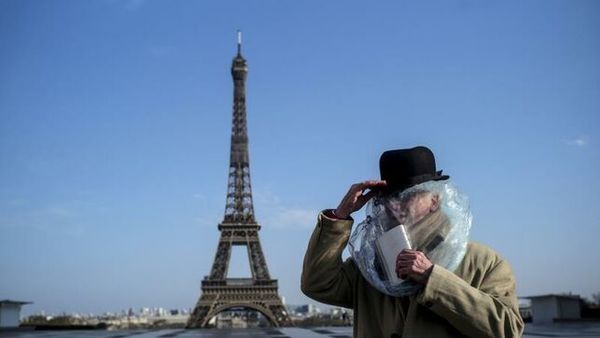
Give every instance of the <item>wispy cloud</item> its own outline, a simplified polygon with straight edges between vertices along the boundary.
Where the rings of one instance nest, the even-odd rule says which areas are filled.
[[[574,139],[564,141],[567,145],[579,147],[583,147],[589,144],[589,138],[586,136],[580,136]]]
[[[222,220],[223,216],[221,215],[217,216],[216,214],[211,214],[213,215],[207,215],[199,216],[194,218],[194,223],[199,224],[204,227],[216,227]]]
[[[311,206],[300,206],[289,203],[269,189],[257,189],[253,194],[253,202],[256,221],[263,226],[272,229],[312,228],[316,223],[318,213],[318,209]],[[212,197],[207,197],[201,193],[193,193],[192,198],[201,200],[208,203],[203,206],[204,210],[193,219],[194,223],[206,227],[214,227],[222,221],[224,216],[224,205],[221,205],[221,198],[216,203],[212,203]],[[213,208],[217,204],[217,209]]]
[[[65,220],[70,219],[77,217],[77,212],[73,209],[67,207],[61,206],[50,206],[42,210],[43,214]]]
[[[276,210],[265,220],[264,224],[274,228],[314,228],[317,218],[318,211],[310,209],[296,208],[281,208]]]
[[[15,197],[16,198],[11,198],[3,201],[2,203],[7,206],[12,207],[22,207],[27,205],[29,201],[27,199],[23,198]]]
[[[315,208],[294,206],[287,203],[270,189],[259,190],[254,194],[255,210],[258,214],[257,221],[267,227],[280,229],[299,228],[310,228],[314,227],[317,218],[318,212]]]
[[[73,201],[56,202],[40,205],[13,203],[5,203],[0,206],[0,228],[10,229],[13,228],[21,228],[44,232],[54,232],[58,231],[66,235],[79,236],[83,234],[92,224],[90,220],[90,215],[104,214],[105,208],[96,204],[78,200],[72,200]]]
[[[199,199],[202,200],[206,199],[206,196],[204,194],[200,193],[195,193],[191,196],[195,199]]]
[[[265,189],[267,190],[255,190],[253,193],[253,200],[255,204],[263,205],[267,207],[275,207],[280,205],[281,203],[281,199],[269,189]]]

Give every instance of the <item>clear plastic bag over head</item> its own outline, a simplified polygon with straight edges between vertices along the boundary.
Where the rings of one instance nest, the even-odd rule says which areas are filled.
[[[393,282],[389,275],[392,268],[385,265],[380,238],[386,232],[402,224],[412,249],[423,251],[432,263],[453,271],[457,268],[466,252],[472,219],[467,197],[459,192],[449,179],[445,181],[430,181],[414,186],[403,191],[373,198],[366,204],[366,219],[356,226],[350,238],[349,247],[350,254],[366,280],[381,292],[393,296],[401,296],[413,294],[423,286],[408,279]],[[437,208],[431,206],[433,200]]]

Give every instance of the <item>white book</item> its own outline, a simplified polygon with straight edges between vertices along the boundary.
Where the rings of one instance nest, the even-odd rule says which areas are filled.
[[[412,249],[406,230],[404,225],[399,225],[382,234],[376,241],[376,249],[381,263],[388,279],[394,285],[400,284],[403,280],[398,277],[396,273],[396,260],[399,253],[405,249]]]

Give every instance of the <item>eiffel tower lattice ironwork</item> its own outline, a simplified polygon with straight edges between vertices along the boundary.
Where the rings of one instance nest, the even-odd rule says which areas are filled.
[[[250,180],[248,139],[246,117],[245,90],[245,82],[248,71],[246,61],[241,54],[241,35],[238,31],[238,47],[237,54],[232,63],[231,71],[234,83],[234,96],[230,162],[226,203],[224,219],[218,226],[220,237],[215,257],[210,274],[203,279],[201,285],[201,295],[187,323],[187,327],[192,328],[207,327],[211,318],[224,311],[231,309],[243,308],[255,310],[263,314],[273,326],[285,326],[290,324],[290,319],[279,295],[277,280],[271,278],[267,266],[259,238],[260,225],[255,221]],[[233,245],[246,246],[250,264],[251,278],[228,278],[227,273]]]

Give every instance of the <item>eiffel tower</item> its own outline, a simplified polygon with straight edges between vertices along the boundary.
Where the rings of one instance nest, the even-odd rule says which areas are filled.
[[[241,54],[241,34],[238,30],[237,54],[233,60],[231,69],[234,85],[233,119],[232,127],[230,161],[226,205],[224,219],[218,226],[220,238],[210,275],[205,277],[201,284],[202,293],[187,323],[188,328],[206,328],[210,319],[223,311],[241,308],[255,310],[263,314],[274,327],[290,325],[290,319],[279,295],[277,280],[271,279],[261,246],[258,233],[261,227],[255,220],[250,180],[248,139],[246,117],[245,90],[245,82],[248,70],[246,61]],[[233,245],[246,246],[250,263],[251,278],[228,278],[227,273]]]

